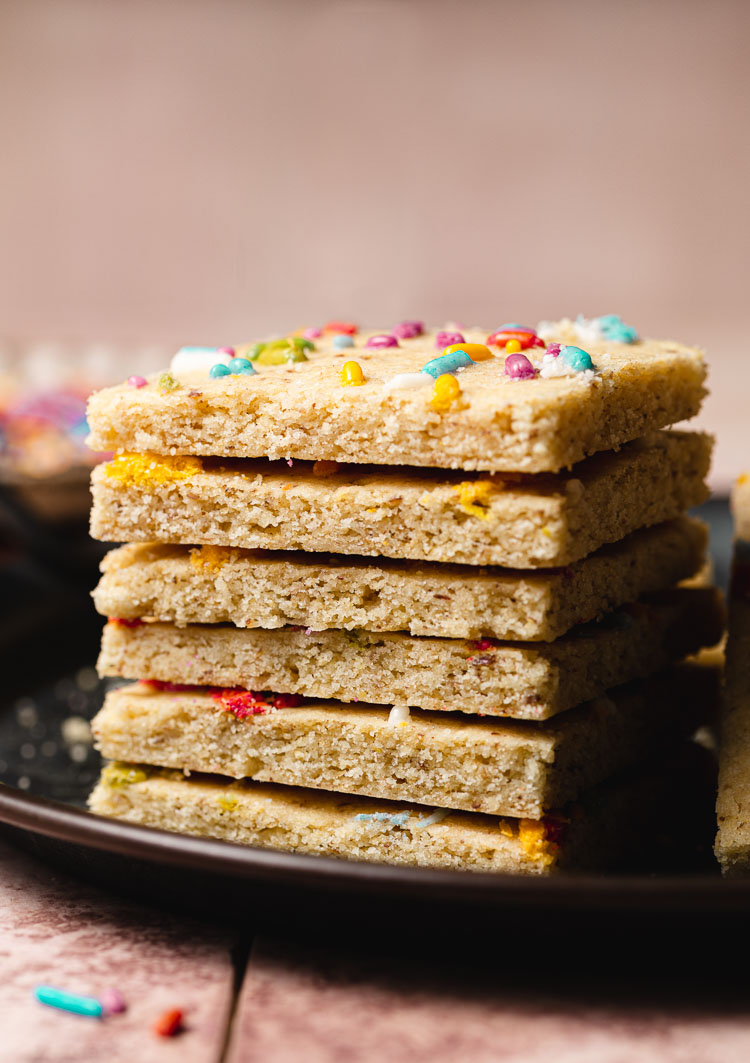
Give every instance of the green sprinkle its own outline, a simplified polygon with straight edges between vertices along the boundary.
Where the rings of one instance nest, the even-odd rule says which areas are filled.
[[[250,349],[246,357],[251,361],[255,361],[266,348],[268,344],[264,343],[255,343]]]
[[[171,372],[163,372],[159,378],[158,383],[159,390],[164,394],[178,389],[180,385]]]
[[[113,788],[119,788],[146,781],[149,775],[143,770],[134,768],[128,768],[118,765],[110,765],[105,769],[104,776],[107,785]]]

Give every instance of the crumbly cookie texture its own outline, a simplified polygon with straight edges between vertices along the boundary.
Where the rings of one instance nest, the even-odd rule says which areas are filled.
[[[718,793],[716,805],[718,828],[714,851],[725,875],[750,875],[750,548],[743,542],[737,544],[731,581],[729,608],[729,631],[726,649],[726,664],[722,711]]]
[[[181,628],[157,622],[136,625],[112,620],[105,628],[98,668],[101,675],[176,683],[261,689],[350,702],[367,702],[533,720],[546,719],[625,682],[654,673],[689,654],[716,643],[723,633],[724,619],[720,594],[712,588],[672,590],[619,610],[600,623],[581,626],[555,642],[532,645],[409,636],[402,633],[379,633],[285,628],[273,631],[202,625]]]
[[[340,352],[325,351],[303,363],[262,367],[258,374],[209,379],[206,373],[189,373],[173,382],[155,374],[144,388],[122,385],[97,392],[89,402],[90,446],[97,451],[122,450],[171,454],[314,459],[496,471],[555,472],[599,451],[615,448],[646,433],[696,415],[704,395],[705,366],[702,351],[673,342],[599,343],[587,347],[598,371],[548,379],[514,380],[504,374],[504,354],[462,369],[456,376],[461,388],[459,399],[440,409],[432,401],[432,383],[424,387],[390,386],[393,377],[416,373],[439,354],[432,332],[388,349],[365,350],[366,335],[355,337],[355,348]],[[365,377],[362,386],[342,386],[341,366],[354,359]],[[486,343],[486,330],[463,330],[467,343]],[[540,368],[544,349],[539,347],[524,352]]]
[[[500,565],[521,568],[551,567],[569,564],[639,528],[675,518],[707,497],[705,478],[710,461],[712,439],[703,433],[657,432],[614,453],[594,456],[568,474],[552,477],[472,477],[435,471],[350,468],[320,477],[313,467],[255,463],[225,467],[195,458],[122,457],[94,469],[91,531],[94,538],[120,542],[148,541],[271,549],[322,551],[480,565]]]
[[[735,526],[735,534],[738,539],[745,541],[750,541],[750,474],[745,473],[739,477],[733,488],[731,498],[731,505]]]
[[[388,710],[367,705],[353,707],[326,701],[276,709],[246,691],[156,690],[147,683],[110,691],[92,726],[98,748],[106,758],[360,795],[418,802],[447,808],[533,818],[576,798],[581,792],[654,752],[677,735],[688,733],[714,709],[716,674],[686,665],[652,679],[633,684],[570,711],[544,725],[413,711],[403,723],[390,722]]]
[[[159,770],[132,763],[107,764],[88,802],[92,812],[178,833],[223,839],[237,844],[394,865],[549,876],[564,868],[600,870],[643,859],[643,851],[655,836],[655,823],[663,846],[663,808],[672,802],[689,816],[696,792],[696,764],[672,757],[634,775],[596,787],[570,808],[540,819],[495,817],[446,810],[410,803],[384,801],[246,781],[233,781],[214,775],[193,775],[187,780],[180,772]]]
[[[101,566],[103,575],[92,597],[101,615],[128,619],[149,618],[178,625],[231,623],[239,627],[276,628],[300,624],[316,631],[330,629],[408,632],[413,635],[465,638],[491,637],[522,641],[553,641],[579,622],[597,619],[621,605],[694,576],[705,566],[706,526],[690,518],[680,518],[633,534],[560,571],[534,572],[381,559],[377,562],[339,556],[255,551],[226,547],[193,548],[156,543],[127,545],[106,554]]]

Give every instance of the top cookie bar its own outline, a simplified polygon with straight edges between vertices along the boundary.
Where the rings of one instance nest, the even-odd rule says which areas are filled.
[[[250,348],[185,351],[175,358],[171,372],[99,391],[90,400],[88,416],[93,449],[210,456],[290,458],[517,472],[555,472],[599,451],[615,448],[650,431],[696,415],[704,393],[705,366],[701,351],[674,342],[613,340],[566,321],[540,326],[549,348],[535,330],[514,328],[490,335],[481,329],[462,329],[462,342],[451,343],[457,334],[429,332],[410,337],[365,333],[348,336],[332,332],[314,341],[315,349],[299,350],[300,339],[288,340],[286,354],[307,360],[266,364],[286,357],[283,347],[266,347],[250,369],[247,359],[236,376],[230,356],[258,354]],[[588,336],[584,350],[574,344],[581,334]],[[504,341],[512,333],[522,339]]]

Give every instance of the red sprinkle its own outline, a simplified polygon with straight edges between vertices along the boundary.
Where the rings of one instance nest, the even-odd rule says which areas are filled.
[[[324,331],[328,333],[335,333],[340,334],[355,335],[358,330],[357,326],[349,322],[335,321],[330,321],[324,327]]]
[[[213,690],[211,696],[220,706],[224,710],[234,715],[236,719],[242,720],[254,715],[267,714],[270,710],[297,706],[301,703],[301,699],[298,695],[251,691],[235,688]]]
[[[166,1011],[157,1019],[153,1025],[153,1030],[156,1035],[163,1037],[170,1037],[175,1035],[181,1031],[183,1023],[183,1012],[179,1009],[175,1008]]]
[[[493,647],[494,643],[492,639],[484,638],[473,641],[474,648],[480,651],[486,650]]]
[[[534,332],[530,330],[508,329],[501,329],[491,334],[487,339],[487,344],[502,347],[510,340],[517,340],[523,350],[534,346],[546,347],[544,341]]]
[[[127,628],[135,628],[144,625],[144,621],[137,618],[133,619],[123,618],[111,617],[107,619],[109,623]]]

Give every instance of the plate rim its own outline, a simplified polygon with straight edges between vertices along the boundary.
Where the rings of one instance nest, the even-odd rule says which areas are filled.
[[[691,875],[616,875],[571,873],[547,877],[402,866],[274,850],[172,832],[102,816],[0,783],[0,823],[65,843],[127,857],[265,884],[272,882],[286,887],[344,891],[355,889],[382,896],[441,901],[457,900],[535,906],[548,904],[561,908],[666,909],[722,906],[722,910],[750,908],[750,880],[702,873]]]

